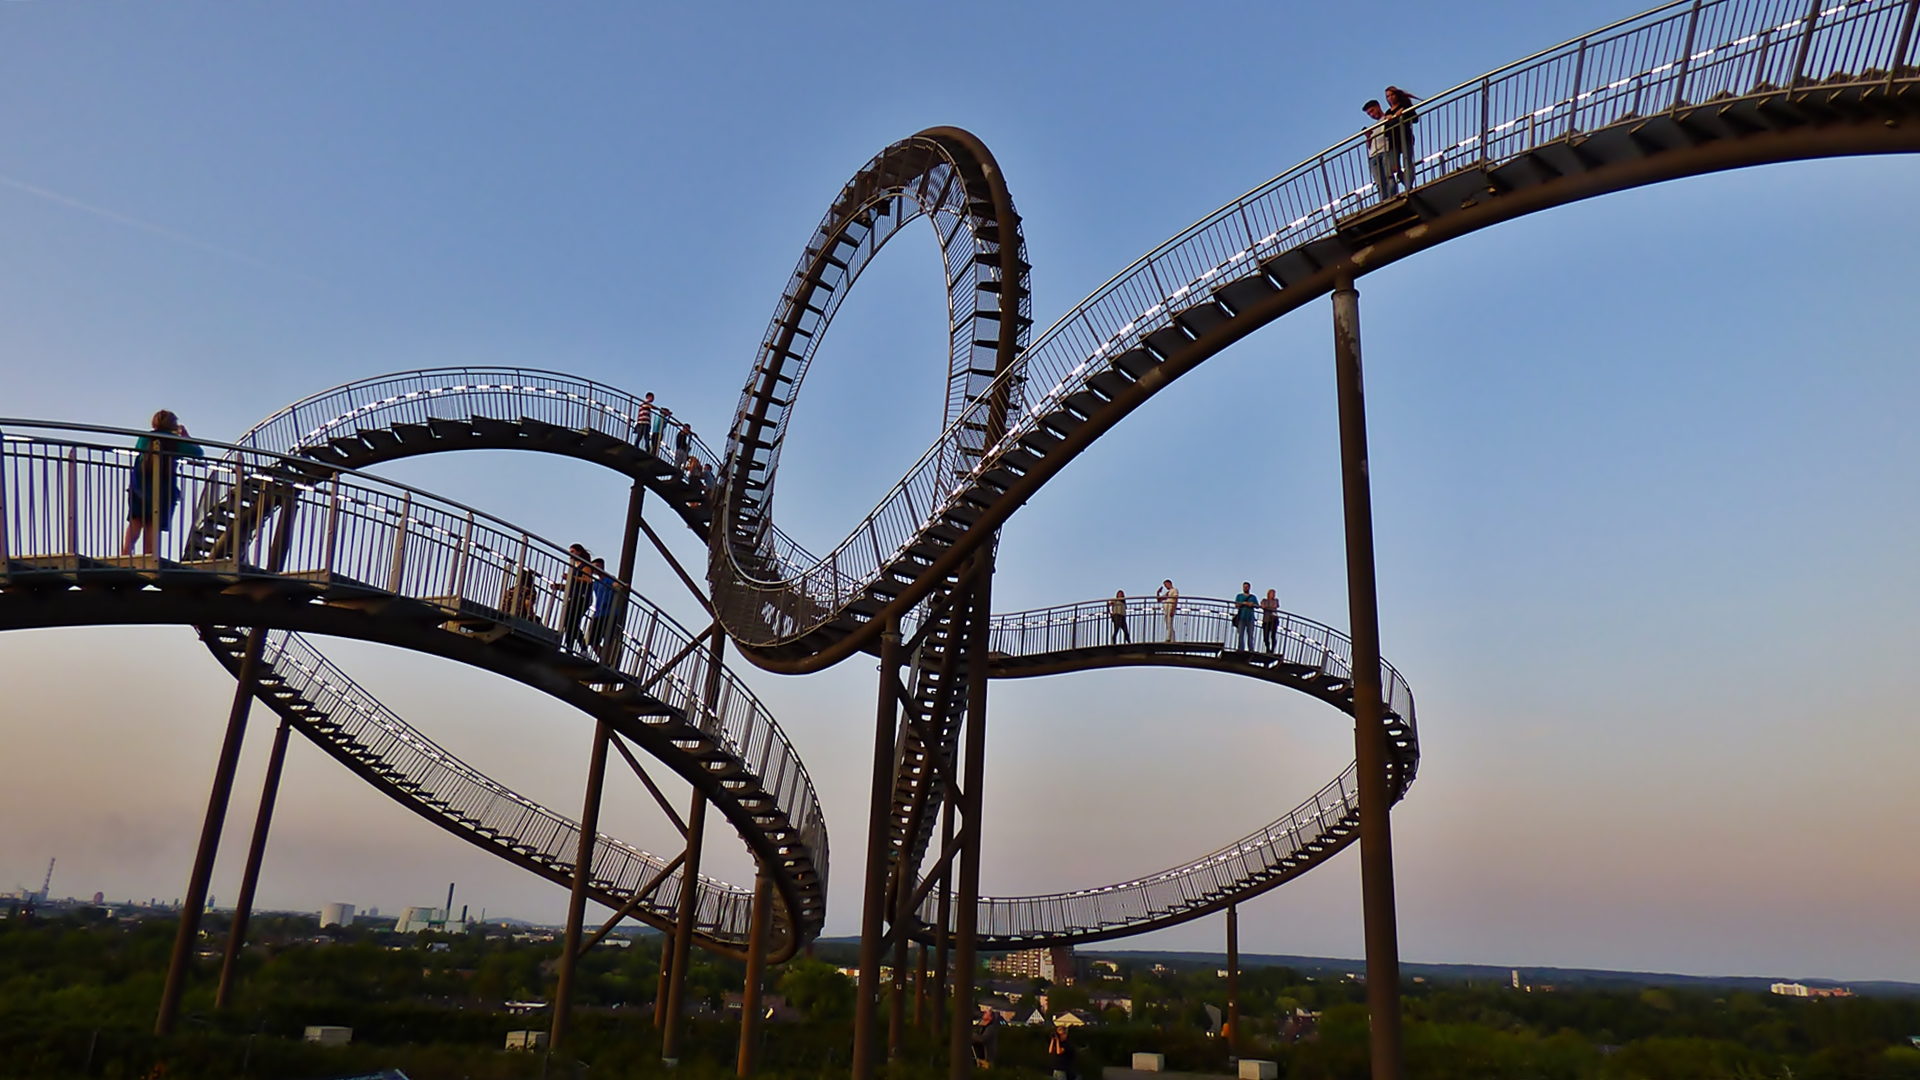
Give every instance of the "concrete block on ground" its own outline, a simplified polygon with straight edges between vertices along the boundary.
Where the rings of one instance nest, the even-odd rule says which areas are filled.
[[[1238,1080],[1277,1080],[1278,1074],[1277,1062],[1268,1060],[1242,1058],[1238,1063]]]
[[[529,1030],[509,1031],[506,1036],[505,1048],[509,1050],[535,1050],[545,1048],[548,1042],[549,1033],[545,1031]]]
[[[325,1046],[344,1046],[351,1043],[352,1029],[344,1026],[318,1025],[305,1027],[304,1041]]]
[[[1164,1054],[1156,1053],[1133,1053],[1132,1058],[1132,1068],[1137,1071],[1152,1072],[1164,1072],[1165,1064]]]

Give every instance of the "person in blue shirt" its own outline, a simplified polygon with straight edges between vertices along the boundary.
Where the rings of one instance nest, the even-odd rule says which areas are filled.
[[[120,555],[131,556],[136,536],[143,540],[143,554],[157,557],[159,533],[170,530],[171,518],[179,497],[174,461],[180,456],[203,458],[202,447],[184,438],[189,434],[172,411],[163,409],[152,415],[150,435],[140,436],[135,445],[136,458],[128,489],[129,512]]]
[[[1238,651],[1251,652],[1255,650],[1254,639],[1255,617],[1259,601],[1251,592],[1251,582],[1243,582],[1240,593],[1235,597],[1234,603],[1233,624],[1235,632]]]
[[[589,637],[591,646],[597,651],[604,649],[611,629],[617,590],[617,582],[605,572],[605,559],[596,557],[592,563],[594,577],[590,590],[592,609]]]

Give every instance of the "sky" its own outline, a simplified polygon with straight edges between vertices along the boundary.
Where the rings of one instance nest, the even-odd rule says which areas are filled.
[[[1597,0],[1368,5],[1228,2],[929,5],[338,0],[27,0],[0,4],[0,414],[134,427],[165,406],[204,438],[230,439],[287,402],[347,380],[437,364],[519,364],[656,394],[706,435],[723,431],[767,321],[809,234],[844,181],[886,144],[934,124],[968,127],[993,148],[1023,215],[1041,326],[1189,222],[1351,133],[1386,82],[1428,95],[1635,11]],[[1394,814],[1401,949],[1408,960],[1919,981],[1915,691],[1920,360],[1911,252],[1920,246],[1920,160],[1885,157],[1770,166],[1625,192],[1495,227],[1361,280],[1384,652],[1414,687],[1424,754],[1418,782]],[[995,598],[999,611],[1144,591],[1170,576],[1190,595],[1230,596],[1247,579],[1300,615],[1346,626],[1329,308],[1321,301],[1267,327],[1162,392],[1049,484],[1004,530]],[[1279,817],[1351,760],[1347,717],[1300,695],[1228,676],[1125,670],[993,685],[983,887],[1002,896],[1106,883],[1178,864]],[[232,684],[186,627],[30,630],[0,635],[0,888],[34,885],[57,855],[54,894],[172,900],[183,891]],[[897,238],[847,300],[809,378],[782,461],[779,523],[816,550],[837,540],[927,446],[941,423],[945,300],[931,232]],[[558,921],[564,891],[456,842],[295,740],[259,893],[267,909],[435,904],[451,881],[474,912]],[[331,657],[442,745],[524,793],[577,814],[591,724],[531,689],[447,662],[362,643],[324,642]],[[742,673],[788,730],[821,792],[834,842],[828,933],[856,930],[875,672],[865,656],[811,677]],[[571,461],[483,452],[402,463],[384,471],[565,541],[615,552],[626,499],[619,478]],[[1270,954],[1361,955],[1357,851],[1244,907],[1241,947]],[[235,892],[272,719],[257,712],[212,892],[224,904]],[[671,829],[635,782],[611,782],[606,830],[659,851]],[[642,559],[640,590],[691,623],[698,609],[659,559]],[[1217,915],[1116,947],[1221,949]],[[730,833],[709,844],[709,869],[745,881],[745,851]]]

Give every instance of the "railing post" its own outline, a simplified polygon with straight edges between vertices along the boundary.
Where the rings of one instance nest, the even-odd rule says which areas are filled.
[[[77,447],[69,447],[65,472],[67,513],[66,517],[67,553],[77,558],[80,554],[78,516]],[[150,496],[148,509],[151,513],[153,500]]]
[[[1374,1080],[1398,1080],[1402,1077],[1400,984],[1389,812],[1391,805],[1380,680],[1379,632],[1357,290],[1349,276],[1338,279],[1333,296],[1336,364],[1352,646],[1351,675],[1354,703],[1364,920],[1371,1036],[1371,1074]]]
[[[387,590],[390,594],[399,595],[404,583],[404,573],[407,539],[411,518],[411,490],[404,494],[392,549],[392,553]]]
[[[1483,170],[1491,170],[1490,123],[1490,77],[1482,77],[1480,89],[1480,129],[1479,146]]]
[[[1788,85],[1789,90],[1798,86],[1804,77],[1806,63],[1810,55],[1811,46],[1824,0],[1810,0],[1800,39],[1796,51],[1793,74]]]
[[[7,466],[6,440],[0,433],[0,582],[7,581],[10,571],[10,552],[9,539],[11,528],[11,518],[9,511],[8,489],[10,481],[11,473]]]
[[[453,606],[458,609],[464,596],[475,523],[474,513],[470,510],[466,516],[465,528],[459,549],[456,555],[453,577],[450,590]]]
[[[1893,52],[1888,65],[1888,89],[1890,93],[1906,63],[1915,29],[1916,16],[1920,14],[1920,0],[1909,0],[1905,9]]]
[[[1695,43],[1702,0],[1693,0],[1688,19],[1685,42],[1680,60],[1674,95],[1669,106],[1670,110],[1677,110],[1685,100],[1684,93],[1690,70],[1691,59]]]
[[[1581,85],[1584,79],[1584,67],[1588,46],[1588,38],[1582,38],[1579,44],[1569,100],[1569,113],[1566,136],[1571,137],[1574,132],[1578,130],[1577,117],[1580,103]]]
[[[325,532],[324,573],[329,580],[334,570],[337,550],[337,532],[340,498],[340,476],[337,471],[331,478],[329,501]]]
[[[1225,1013],[1226,1040],[1229,1054],[1238,1057],[1244,1042],[1241,1037],[1238,1007],[1239,1001],[1239,963],[1237,905],[1230,902],[1226,910],[1227,1007]]]

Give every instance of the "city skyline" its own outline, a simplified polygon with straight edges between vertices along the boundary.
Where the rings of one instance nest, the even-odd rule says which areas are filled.
[[[1899,541],[1915,524],[1911,286],[1898,255],[1920,236],[1910,158],[1778,165],[1629,192],[1503,226],[1363,279],[1385,651],[1419,696],[1426,761],[1397,823],[1402,951],[1409,959],[1920,980],[1920,951],[1899,934],[1919,874],[1897,857],[1920,812],[1898,766],[1910,754],[1914,575]],[[0,217],[16,255],[0,258],[0,369],[9,379],[7,413],[134,426],[163,404],[206,438],[229,438],[287,401],[346,379],[432,363],[514,363],[572,371],[661,398],[710,436],[722,430],[783,277],[832,192],[881,145],[935,122],[971,126],[996,150],[1026,220],[1040,325],[1185,223],[1355,129],[1377,82],[1434,90],[1632,12],[1585,2],[1549,12],[1487,2],[1459,27],[1424,27],[1414,5],[1385,7],[1368,59],[1299,55],[1275,71],[1258,41],[1341,33],[1334,8],[1216,9],[1260,27],[1216,66],[1157,56],[1176,19],[1140,7],[1099,26],[1048,13],[1019,15],[1021,50],[964,87],[913,77],[914,16],[861,30],[894,88],[876,101],[851,71],[823,76],[850,114],[784,127],[785,88],[811,71],[782,48],[826,33],[790,17],[739,30],[697,13],[586,7],[561,20],[492,5],[228,12],[201,6],[103,13],[42,4],[9,5],[6,88],[35,106],[1,118]],[[1003,538],[998,610],[1148,591],[1169,575],[1190,595],[1230,595],[1246,577],[1304,616],[1345,625],[1326,309],[1315,304],[1210,362],[1127,422],[1016,517]],[[1095,884],[1170,866],[1249,830],[1309,793],[1351,757],[1350,725],[1329,707],[1216,675],[1124,672],[994,685],[985,889],[1021,894]],[[231,684],[185,628],[111,629],[0,635],[11,723],[0,785],[0,885],[30,885],[50,855],[109,893],[179,893]],[[926,235],[902,236],[847,303],[796,421],[780,517],[804,543],[831,543],[919,453],[938,424],[945,312]],[[554,922],[565,893],[457,844],[296,741],[262,888],[263,908],[309,894],[397,911],[467,881],[511,911]],[[571,816],[590,729],[582,717],[499,677],[366,644],[339,643],[341,665],[460,756]],[[825,798],[839,858],[827,932],[853,930],[873,679],[860,660],[803,680],[743,671],[797,743]],[[615,547],[623,485],[576,464],[476,453],[384,471],[600,552]],[[1358,955],[1358,872],[1351,852],[1242,910],[1243,948],[1280,954]],[[257,714],[213,892],[232,896],[270,721]],[[608,832],[662,850],[669,832],[631,783],[614,792]],[[1270,99],[1256,135],[1179,103]],[[1193,126],[1189,154],[1142,152],[1142,118]],[[642,558],[642,591],[690,619],[691,604],[659,563]],[[654,50],[663,35],[735,58],[720,71]],[[1217,918],[1142,939],[1141,948],[1218,941]],[[1165,95],[1114,74],[1123,59],[1192,83]],[[744,881],[746,862],[731,834],[713,845],[713,873]]]

